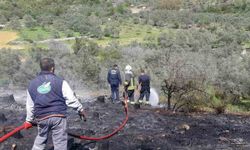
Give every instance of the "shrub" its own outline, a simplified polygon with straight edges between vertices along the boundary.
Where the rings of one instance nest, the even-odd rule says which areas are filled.
[[[20,53],[17,51],[9,49],[1,49],[0,62],[1,66],[0,64],[0,72],[1,76],[9,76],[11,80],[13,76],[20,68],[21,61],[20,58]]]
[[[20,67],[19,71],[16,71],[13,77],[13,82],[14,84],[19,86],[22,87],[27,87],[29,82],[33,79],[40,70],[39,63],[29,58],[30,59],[24,60],[26,61],[22,63]]]
[[[30,15],[26,15],[23,17],[24,21],[25,27],[29,28],[33,28],[37,25],[37,21]]]
[[[21,24],[18,18],[12,18],[10,22],[7,23],[6,27],[7,29],[16,30],[21,30],[22,28]]]
[[[204,74],[194,65],[182,63],[183,62],[177,61],[176,63],[170,64],[167,66],[171,68],[170,69],[168,75],[164,81],[162,82],[161,89],[163,91],[167,98],[168,105],[168,109],[170,110],[172,105],[171,103],[172,99],[175,99],[175,103],[172,108],[173,110],[177,110],[183,107],[185,107],[189,109],[187,110],[191,110],[196,107],[199,106],[206,95],[204,94],[205,78]]]
[[[120,4],[116,6],[115,11],[116,12],[122,14],[124,14],[126,11],[126,6],[122,4]]]
[[[210,99],[208,105],[210,107],[214,109],[217,114],[220,114],[225,112],[227,108],[228,105],[231,104],[235,103],[235,104],[239,102],[239,96],[236,95],[231,92],[233,91],[228,91],[230,90],[223,88],[225,87],[212,86],[208,88],[208,94],[210,95]]]
[[[119,38],[119,27],[118,29],[117,25],[113,24],[107,24],[105,27],[103,33],[104,31],[104,36],[114,38]]]

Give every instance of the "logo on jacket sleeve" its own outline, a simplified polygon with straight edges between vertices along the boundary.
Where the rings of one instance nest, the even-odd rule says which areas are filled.
[[[51,85],[50,84],[52,83],[48,82],[48,83],[45,82],[37,88],[37,92],[41,94],[46,94],[50,92],[51,90]]]

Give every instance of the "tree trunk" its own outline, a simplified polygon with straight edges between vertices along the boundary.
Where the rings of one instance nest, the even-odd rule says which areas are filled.
[[[168,94],[168,110],[171,110],[171,94]]]

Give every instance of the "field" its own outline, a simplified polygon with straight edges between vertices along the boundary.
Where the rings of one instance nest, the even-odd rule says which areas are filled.
[[[121,45],[127,45],[133,42],[137,42],[142,43],[147,42],[147,38],[153,39],[153,42],[156,42],[157,37],[162,33],[168,33],[170,29],[162,29],[155,27],[150,26],[148,25],[144,25],[128,23],[123,24],[119,26],[120,31],[119,36],[118,38],[104,37],[102,39],[90,38],[100,46],[104,47],[108,45],[112,42],[117,42]],[[22,49],[25,47],[23,46],[18,45],[13,45],[7,44],[10,42],[14,40],[21,41],[19,42],[23,42],[25,41],[34,43],[35,42],[43,41],[49,39],[61,39],[67,43],[67,44],[72,45],[76,42],[72,39],[68,40],[67,38],[63,33],[59,33],[60,36],[56,38],[52,36],[53,33],[42,28],[38,27],[35,28],[31,29],[24,29],[18,32],[10,31],[0,31],[0,48],[5,48]],[[43,48],[47,48],[48,46],[47,42],[40,42],[42,43],[37,43],[37,46]],[[76,37],[77,37],[81,36],[77,33],[74,33]],[[29,44],[24,45],[27,47],[28,45]]]
[[[145,42],[145,39],[149,38],[153,38],[155,41],[156,43],[156,38],[158,37],[160,33],[164,32],[168,32],[168,29],[162,29],[154,27],[148,25],[144,25],[128,23],[125,23],[119,26],[120,30],[119,38],[114,38],[106,37],[100,40],[95,40],[99,45],[104,46],[108,45],[111,41],[117,41],[119,44],[124,45],[130,44],[132,42],[137,42],[141,43]]]
[[[13,31],[0,31],[0,48],[8,48],[17,49],[21,49],[24,47],[21,45],[12,45],[8,43],[10,42],[17,39],[18,37],[18,33]]]

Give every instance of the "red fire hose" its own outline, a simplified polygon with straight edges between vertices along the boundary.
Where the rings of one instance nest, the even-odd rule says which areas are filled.
[[[127,98],[125,98],[124,103],[124,111],[126,116],[121,125],[111,133],[107,135],[99,137],[90,137],[82,135],[72,134],[74,133],[68,133],[68,135],[76,138],[87,140],[98,141],[110,138],[111,137],[117,133],[121,130],[123,129],[123,128],[126,124],[128,120],[128,109]],[[16,133],[24,129],[24,125],[21,125],[10,132],[1,137],[0,138],[0,143],[1,143]]]
[[[21,126],[20,126],[16,128],[10,132],[6,134],[0,138],[0,143],[1,143],[16,133],[22,130],[23,128],[24,130],[24,125],[23,125]]]
[[[76,138],[87,140],[98,141],[110,138],[111,137],[117,133],[121,130],[123,129],[123,128],[126,124],[128,120],[128,107],[127,102],[125,99],[124,109],[126,116],[124,120],[120,126],[111,133],[107,135],[99,137],[90,137],[82,135],[75,135],[77,134],[68,133],[68,135],[69,135]]]

